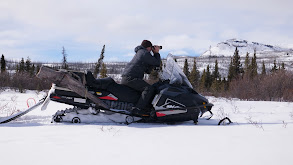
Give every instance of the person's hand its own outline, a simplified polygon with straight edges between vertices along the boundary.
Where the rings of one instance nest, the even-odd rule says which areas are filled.
[[[153,53],[159,53],[160,48],[158,48],[160,47],[156,45],[152,47],[152,49]]]

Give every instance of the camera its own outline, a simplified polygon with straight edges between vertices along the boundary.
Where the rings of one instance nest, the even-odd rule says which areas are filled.
[[[160,48],[158,49],[162,49],[162,46],[155,45],[151,47],[154,48],[156,46]]]

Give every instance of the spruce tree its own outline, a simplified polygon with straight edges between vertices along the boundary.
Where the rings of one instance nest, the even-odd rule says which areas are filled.
[[[27,59],[25,63],[25,71],[28,73],[32,72],[31,71],[31,61],[29,57],[27,57]]]
[[[207,67],[205,81],[205,86],[208,91],[212,83],[212,77],[210,71],[209,67],[210,69],[209,64]]]
[[[186,58],[185,60],[183,70],[183,71],[187,78],[188,76],[189,78],[190,71],[189,73],[188,62]]]
[[[105,63],[102,63],[102,67],[100,73],[100,77],[103,78],[107,77],[107,69]]]
[[[19,73],[23,73],[25,70],[25,63],[23,58],[22,58],[19,64]]]
[[[101,65],[102,67],[103,62],[105,49],[105,45],[104,44],[99,58],[97,63],[96,64],[94,72],[94,75],[95,77],[99,74],[100,70]]]
[[[257,65],[256,58],[257,60],[256,55],[256,51],[254,51],[254,55],[251,61],[250,70],[250,77],[253,78],[256,76],[257,76],[258,72],[257,74]]]
[[[242,68],[240,63],[240,59],[239,52],[237,48],[237,46],[234,53],[234,54],[231,60],[231,62],[229,67],[228,80],[231,81],[233,79],[239,79],[237,78],[241,75],[239,74],[242,73]]]
[[[6,61],[3,54],[2,53],[1,60],[1,73],[4,73],[6,70]]]
[[[211,87],[210,87],[213,92],[217,92],[220,91],[221,79],[221,78],[218,67],[218,62],[216,59],[215,64],[215,69],[212,74]]]
[[[250,62],[249,57],[249,53],[247,52],[245,59],[244,66],[244,70],[245,74],[249,73],[250,71],[249,72],[250,68],[249,70]]]
[[[233,64],[235,71],[236,76],[235,74],[236,79],[239,75],[240,75],[241,71],[240,59],[239,52],[237,48],[237,46],[233,57]]]
[[[218,61],[216,59],[215,64],[215,68],[212,74],[212,78],[213,80],[217,80],[221,78],[219,71],[218,65]]]
[[[68,69],[69,67],[68,68],[67,57],[66,51],[63,45],[62,52],[62,57],[63,55],[62,62],[62,67],[60,68],[64,69]]]
[[[195,57],[194,60],[194,61],[192,70],[189,77],[189,80],[193,87],[194,88],[198,88],[199,84],[200,73],[199,72],[197,68],[196,61]]]
[[[262,71],[261,75],[266,75],[266,70],[264,60],[262,63]]]

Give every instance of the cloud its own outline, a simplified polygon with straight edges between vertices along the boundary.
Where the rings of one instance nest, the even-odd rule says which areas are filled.
[[[293,44],[293,21],[292,23],[293,12],[291,8],[293,1],[287,0],[278,1],[276,0],[269,0],[265,2],[252,0],[241,1],[227,0],[216,1],[208,0],[204,1],[196,0],[163,0],[161,1],[151,0],[147,2],[126,0],[122,1],[103,1],[89,0],[85,1],[79,0],[74,1],[66,0],[29,0],[25,1],[9,0],[0,3],[0,53],[9,54],[10,57],[17,58],[21,56],[44,56],[44,54],[53,59],[59,60],[60,49],[63,45],[69,50],[73,51],[75,61],[85,59],[77,54],[85,54],[88,58],[97,56],[97,51],[106,43],[106,50],[113,56],[131,58],[130,53],[128,57],[126,52],[130,52],[145,39],[149,39],[155,44],[163,45],[163,52],[176,52],[187,53],[191,55],[203,53],[210,46],[231,38],[240,38],[259,42],[274,43],[278,44],[282,43]]]

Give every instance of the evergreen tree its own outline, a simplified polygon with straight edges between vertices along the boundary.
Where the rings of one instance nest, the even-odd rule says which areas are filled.
[[[215,80],[222,78],[221,77],[219,71],[218,65],[218,61],[216,59],[215,64],[215,69],[212,74],[212,79]]]
[[[212,83],[212,77],[210,71],[209,66],[208,64],[206,72],[205,75],[206,73],[205,82],[205,86],[208,91]]]
[[[105,49],[105,45],[104,44],[99,58],[97,63],[96,64],[94,72],[94,75],[95,77],[99,74],[100,70],[101,65],[102,67],[103,62]]]
[[[257,65],[256,58],[257,60],[256,55],[256,51],[254,51],[254,55],[251,61],[250,70],[250,77],[253,78],[256,76],[257,76],[258,72],[257,74]]]
[[[261,75],[266,75],[266,70],[264,60],[262,63],[262,71]]]
[[[244,72],[247,73],[251,72],[248,70],[250,70],[249,65],[250,67],[249,53],[247,52],[245,59],[244,66],[245,64],[244,68]]]
[[[3,54],[2,53],[1,60],[1,73],[4,73],[6,70],[6,61]]]
[[[241,72],[242,74],[242,70],[240,62],[240,58],[238,48],[236,47],[234,54],[232,58],[231,63],[229,67],[229,71],[228,76],[229,81],[230,81],[235,78],[236,80],[240,75]]]
[[[215,64],[215,69],[212,74],[212,78],[211,80],[212,84],[211,82],[211,87],[210,87],[213,92],[215,93],[220,91],[221,89],[221,78],[218,67],[218,62],[216,59]]]
[[[276,60],[274,60],[274,62],[273,66],[271,70],[272,73],[276,72],[278,69],[276,64]]]
[[[23,58],[22,58],[19,64],[19,73],[23,73],[25,70],[25,63]]]
[[[194,61],[192,70],[189,77],[189,80],[193,87],[194,88],[198,88],[199,84],[200,73],[199,72],[197,68],[196,61],[195,57],[194,60]]]
[[[102,63],[102,67],[100,73],[100,77],[103,78],[107,77],[107,69],[105,63]]]
[[[62,67],[60,68],[64,69],[68,69],[67,56],[66,51],[63,45],[62,52],[62,57],[63,55],[62,62]]]
[[[188,76],[189,78],[190,72],[189,71],[188,62],[186,58],[185,60],[183,70],[183,71],[187,78]]]
[[[28,73],[32,72],[31,71],[31,61],[29,57],[27,57],[27,59],[25,63],[25,71]]]

